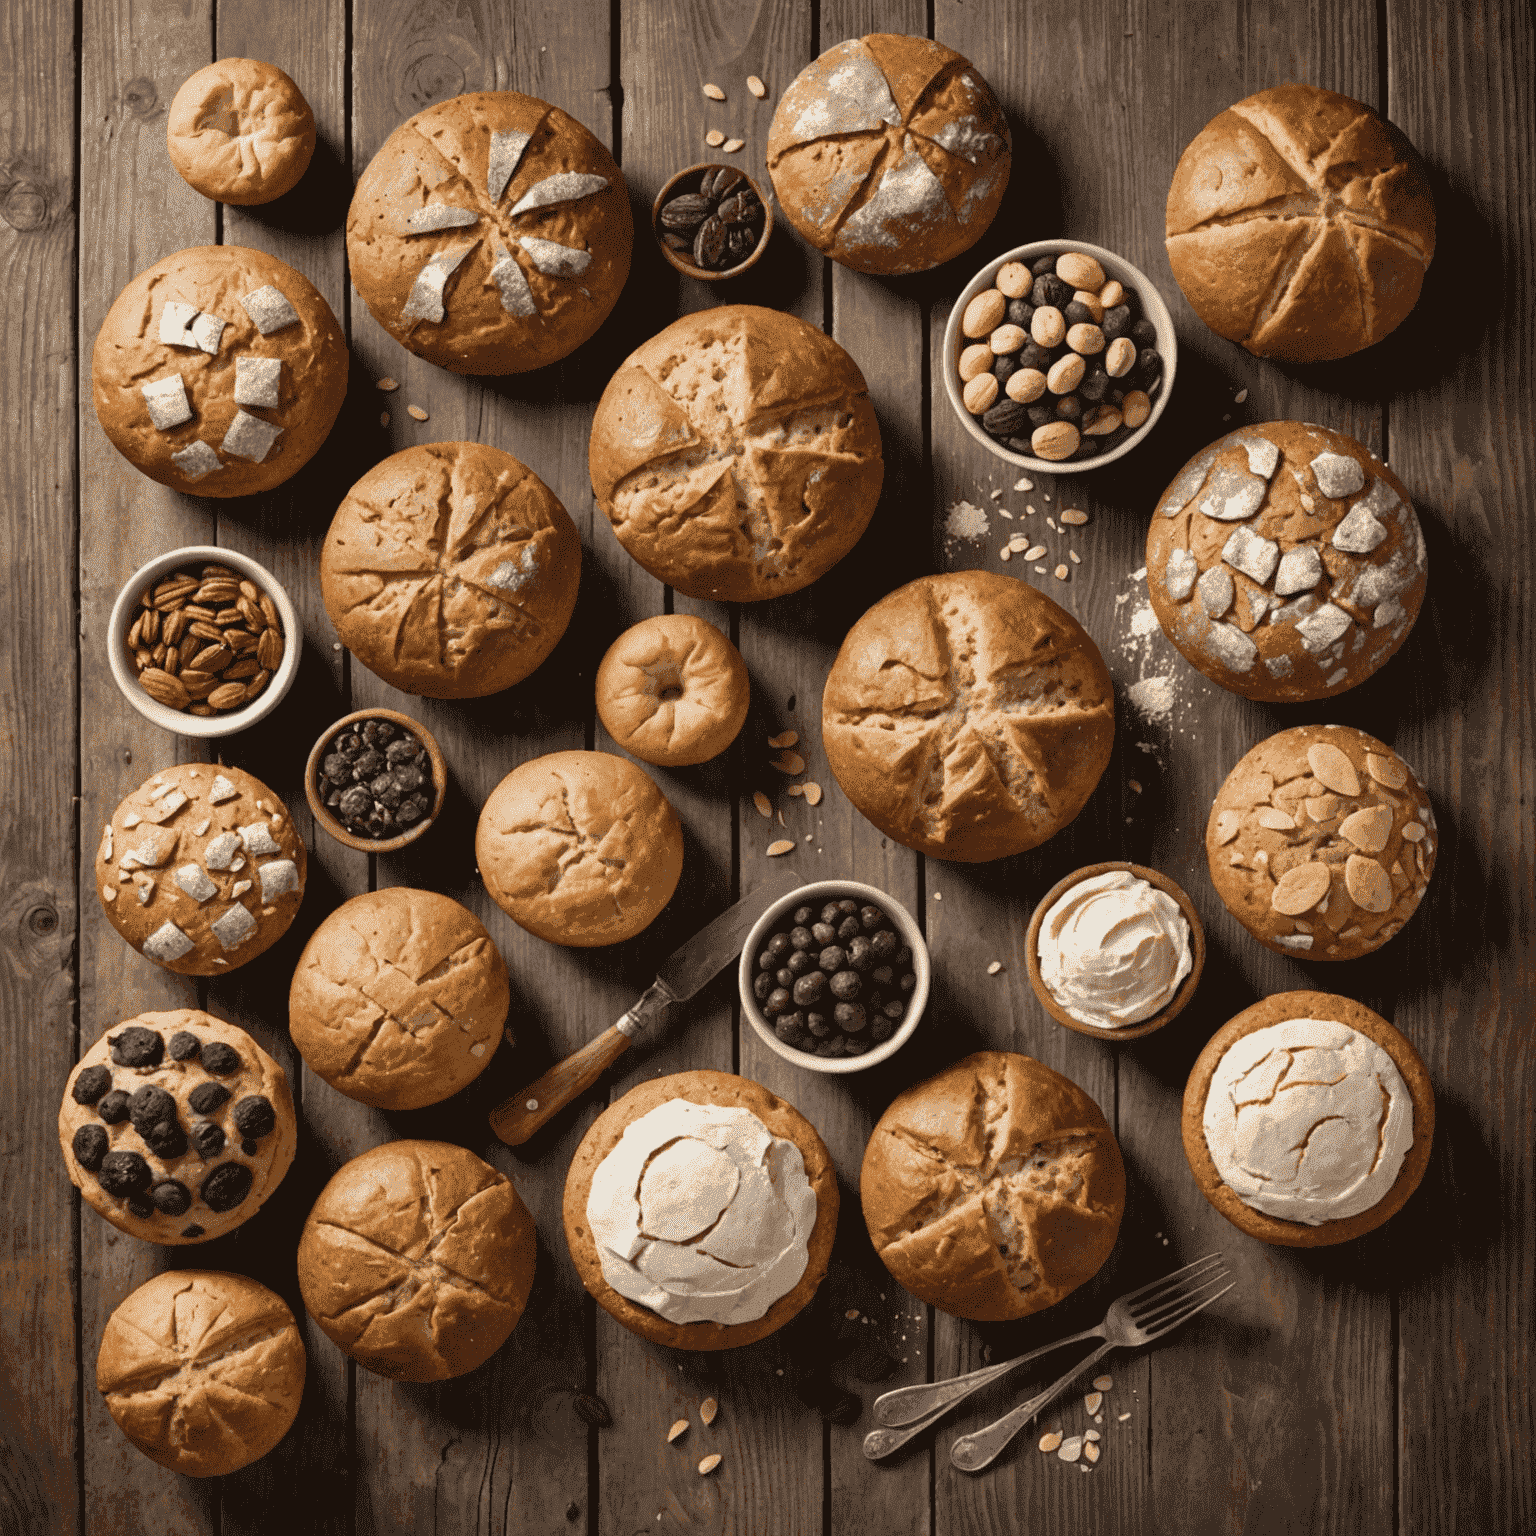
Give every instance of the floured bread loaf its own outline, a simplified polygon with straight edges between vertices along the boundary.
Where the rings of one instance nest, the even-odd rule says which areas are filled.
[[[1168,193],[1165,242],[1174,277],[1198,314],[1214,331],[1261,356],[1302,363],[1343,357],[1380,340],[1404,320],[1416,302],[1436,244],[1433,195],[1418,156],[1404,136],[1362,102],[1309,85],[1287,84],[1246,97],[1208,123],[1183,152]]]
[[[364,1368],[397,1381],[437,1381],[459,1376],[483,1364],[507,1340],[524,1311],[533,1280],[537,1244],[533,1220],[510,1180],[465,1148],[436,1141],[396,1139],[346,1162],[323,1189],[305,1223],[296,1258],[305,1309],[331,1341]]]
[[[830,766],[849,799],[883,834],[931,856],[968,862],[999,859],[1038,845],[1077,816],[1109,761],[1115,728],[1111,677],[1093,641],[1067,612],[1023,582],[978,570],[920,578],[892,593],[865,613],[847,634],[827,681],[822,704],[823,744]]]
[[[879,430],[860,369],[835,341],[793,316],[754,306],[732,305],[704,311],[677,320],[633,353],[607,384],[594,419],[588,463],[594,492],[624,548],[654,576],[694,598],[752,602],[793,592],[816,580],[853,548],[873,515],[883,475]]]
[[[1224,688],[1266,702],[1304,702],[1341,693],[1368,679],[1397,652],[1417,618],[1427,586],[1427,551],[1406,488],[1384,464],[1354,439],[1326,428],[1295,422],[1272,422],[1231,432],[1191,459],[1164,493],[1148,527],[1146,573],[1151,604],[1166,635],[1190,662]]]
[[[404,692],[438,698],[478,697],[508,688],[533,673],[560,641],[575,605],[582,561],[579,534],[561,503],[532,471],[510,455],[481,443],[449,442],[408,448],[378,463],[354,485],[336,512],[321,553],[321,585],[326,608],[341,640],[370,670]]]
[[[281,1297],[257,1281],[232,1272],[192,1269],[160,1273],[131,1293],[114,1310],[104,1329],[96,1366],[96,1383],[116,1424],[138,1450],[157,1463],[186,1476],[205,1477],[231,1473],[263,1457],[281,1441],[297,1415],[306,1376],[306,1353],[292,1313]]]
[[[1011,162],[1010,132],[997,98],[972,64],[953,50],[923,37],[874,34],[833,46],[799,74],[781,99],[769,132],[768,167],[781,207],[803,237],[826,255],[856,270],[884,274],[913,273],[933,267],[967,250],[990,226],[1007,186]]]
[[[1117,1143],[1099,1107],[1071,1081],[1025,1055],[983,1050],[899,1095],[880,1118],[867,1145],[859,1178],[863,1212],[875,1250],[897,1281],[913,1294],[947,1312],[981,1322],[1021,1318],[1052,1305],[1096,1274],[1114,1247],[1125,1203],[1125,1172]]]

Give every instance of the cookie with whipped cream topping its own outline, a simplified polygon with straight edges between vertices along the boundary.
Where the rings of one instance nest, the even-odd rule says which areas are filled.
[[[235,767],[189,762],[156,773],[120,803],[103,831],[94,866],[96,890],[108,919],[131,946],[164,969],[187,975],[220,975],[245,964],[267,950],[288,929],[302,901],[307,865],[306,849],[282,801],[261,781]]]
[[[1160,499],[1146,537],[1146,574],[1151,604],[1165,634],[1192,665],[1229,690],[1263,702],[1301,702],[1332,696],[1362,683],[1390,659],[1407,637],[1422,605],[1427,583],[1427,551],[1407,490],[1387,466],[1351,437],[1319,426],[1282,420],[1239,429],[1210,445],[1186,464]]]
[[[757,1084],[732,1074],[699,1070],[644,1082],[610,1107],[590,1128],[573,1159],[564,1191],[564,1226],[572,1257],[585,1287],[623,1326],[655,1342],[682,1349],[717,1350],[755,1342],[782,1327],[808,1303],[826,1273],[836,1228],[839,1199],[835,1170],[820,1136],[798,1111]]]
[[[1439,838],[1430,799],[1408,765],[1389,746],[1352,727],[1309,725],[1280,732],[1251,749],[1232,770],[1214,800],[1206,832],[1207,859],[1213,885],[1230,912],[1259,941],[1277,952],[1313,960],[1346,960],[1368,954],[1392,938],[1415,912],[1433,873]]]
[[[1272,995],[1239,1014],[1212,1037],[1193,1067],[1183,1099],[1182,1132],[1186,1156],[1201,1192],[1222,1215],[1246,1233],[1274,1245],[1308,1247],[1344,1242],[1375,1229],[1401,1208],[1417,1187],[1428,1163],[1435,1124],[1435,1102],[1427,1071],[1412,1044],[1386,1020],[1352,999],[1311,990]]]

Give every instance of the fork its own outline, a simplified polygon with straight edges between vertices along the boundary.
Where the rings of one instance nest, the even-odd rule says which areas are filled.
[[[1052,1342],[1024,1355],[942,1382],[918,1384],[884,1393],[873,1405],[873,1414],[883,1427],[867,1434],[862,1449],[871,1461],[887,1456],[932,1425],[970,1395],[1039,1356],[1090,1338],[1109,1339],[1112,1329],[1118,1339],[1125,1327],[1160,1316],[1160,1309],[1187,1294],[1187,1290],[1224,1277],[1220,1252],[1208,1255],[1115,1301],[1100,1325]],[[1067,1382],[1083,1371],[1086,1363],[1074,1367]],[[1047,1405],[1041,1401],[1035,1412]],[[1095,1361],[1105,1350],[1092,1356]]]

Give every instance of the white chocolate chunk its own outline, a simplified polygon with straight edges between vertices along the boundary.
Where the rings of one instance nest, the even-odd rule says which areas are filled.
[[[1241,527],[1234,530],[1223,547],[1221,558],[1230,566],[1248,576],[1262,587],[1274,572],[1280,558],[1280,551],[1277,543],[1264,537],[1248,527]]]
[[[115,902],[117,894],[116,890],[111,887],[102,887],[101,894],[103,900],[109,903]]]
[[[495,246],[496,260],[489,275],[499,288],[502,307],[510,314],[527,318],[537,314],[537,307],[521,266],[506,248],[499,243]]]
[[[418,273],[399,317],[404,320],[441,322],[445,316],[444,297],[448,279],[479,241],[471,241],[459,246],[447,248],[431,257]]]
[[[236,881],[231,890],[231,898],[237,900],[247,892],[252,889],[253,882],[248,879]]]
[[[241,409],[236,414],[220,446],[226,454],[259,463],[263,462],[277,440],[282,434],[283,429]]]
[[[488,160],[487,177],[487,193],[493,205],[499,201],[512,177],[531,138],[529,133],[514,130],[502,132],[493,130]]]
[[[182,891],[199,904],[217,894],[217,886],[200,866],[194,863],[190,863],[177,868],[174,874],[175,881]]]
[[[1325,686],[1332,687],[1343,681],[1349,674],[1348,666],[1341,666],[1328,674],[1325,679]]]
[[[1414,821],[1405,825],[1402,835],[1405,841],[1412,843],[1417,842],[1425,837],[1425,829],[1421,823]]]
[[[257,927],[256,919],[245,906],[237,904],[230,907],[209,925],[225,952],[238,947]]]
[[[229,870],[241,843],[235,832],[229,831],[220,834],[208,843],[204,851],[204,859],[208,869]]]
[[[109,822],[104,828],[103,839],[99,856],[100,862],[110,862],[113,855],[113,829]]]
[[[1203,639],[1206,647],[1229,671],[1246,672],[1252,669],[1258,658],[1257,646],[1246,633],[1236,626],[1229,623],[1218,623],[1213,625]]]
[[[1390,627],[1406,616],[1406,612],[1399,600],[1394,596],[1376,607],[1373,616],[1373,628],[1378,629]]]
[[[1304,646],[1310,654],[1316,655],[1324,651],[1347,632],[1352,622],[1347,612],[1331,603],[1326,603],[1296,623],[1296,628]]]
[[[1178,475],[1173,484],[1165,494],[1167,499],[1163,505],[1163,516],[1168,517],[1177,516],[1204,485],[1205,479],[1221,445],[1217,445],[1203,452]]]
[[[152,423],[159,430],[168,430],[191,419],[193,414],[181,374],[176,373],[141,386]]]
[[[146,938],[140,951],[147,957],[161,963],[171,963],[190,952],[195,946],[192,940],[173,923],[168,921]]]
[[[147,906],[155,893],[156,889],[156,882],[152,879],[145,877],[136,880],[135,888],[138,901],[141,906]]]
[[[238,796],[239,792],[229,780],[220,774],[215,776],[208,793],[209,803],[218,804]]]
[[[413,211],[406,220],[406,227],[410,233],[432,232],[450,228],[463,227],[474,224],[479,216],[474,210],[441,203],[432,203]]]
[[[1214,619],[1220,617],[1230,609],[1235,595],[1234,584],[1230,574],[1219,565],[1204,572],[1199,578],[1197,586],[1200,601],[1207,615]]]
[[[563,172],[540,180],[534,184],[509,211],[514,216],[536,208],[577,201],[607,188],[609,184],[607,178],[597,174],[570,172]]]
[[[1222,466],[1213,476],[1209,492],[1198,504],[1197,510],[1215,521],[1243,521],[1253,516],[1259,509],[1267,491],[1266,480],[1249,475],[1232,466]]]
[[[1250,473],[1269,481],[1278,465],[1280,452],[1277,444],[1266,438],[1244,439]]]
[[[1226,809],[1218,813],[1215,823],[1214,833],[1217,846],[1224,846],[1235,838],[1240,828],[1241,821],[1237,811]]]
[[[281,359],[243,355],[236,358],[236,375],[233,397],[237,404],[276,409],[280,403],[280,381],[282,366]]]
[[[1311,463],[1311,468],[1319,490],[1329,499],[1339,499],[1356,493],[1364,487],[1365,479],[1363,467],[1354,457],[1328,452],[1318,455]]]
[[[285,859],[272,861],[259,865],[257,871],[261,884],[261,902],[267,905],[282,895],[299,889],[299,879],[295,861]]]
[[[1362,555],[1370,553],[1388,537],[1388,530],[1372,513],[1366,501],[1362,500],[1354,506],[1336,527],[1331,541],[1333,546],[1343,552]]]
[[[1198,563],[1192,552],[1185,548],[1178,548],[1169,556],[1164,574],[1165,588],[1170,598],[1178,602],[1186,600],[1194,589],[1199,570]]]
[[[579,277],[585,273],[592,259],[588,251],[565,246],[553,241],[527,236],[520,238],[520,243],[537,270],[548,276],[568,278]]]
[[[1338,747],[1326,742],[1314,742],[1307,750],[1307,761],[1314,777],[1329,790],[1346,797],[1357,797],[1361,791],[1358,775],[1351,761]]]
[[[228,322],[198,310],[195,306],[175,301],[167,301],[162,307],[158,339],[164,344],[199,350],[209,355],[217,355],[223,330]]]
[[[1275,593],[1283,597],[1311,590],[1323,576],[1323,564],[1319,550],[1313,545],[1302,545],[1285,552],[1280,560],[1275,581]]]
[[[199,439],[170,456],[186,480],[195,481],[223,467],[216,452],[209,444]]]
[[[1305,951],[1313,948],[1314,940],[1310,933],[1306,934],[1299,933],[1288,935],[1277,935],[1274,941],[1283,946],[1290,949]]]
[[[129,868],[139,866],[152,868],[159,867],[168,857],[176,842],[174,835],[168,836],[163,846],[152,830],[147,830],[143,841],[137,848],[126,850],[119,863],[119,868]]]
[[[136,812],[129,810],[123,814],[123,825],[125,829],[131,829],[139,825],[142,819]]]
[[[248,852],[256,855],[275,854],[281,851],[280,846],[273,840],[268,824],[262,820],[251,824],[239,827],[238,832]]]
[[[243,855],[237,854],[231,861],[229,868],[233,872],[237,872],[245,867],[246,861]]]
[[[263,336],[269,335],[299,321],[297,312],[282,292],[274,286],[266,285],[241,297],[240,301],[251,320]]]
[[[1265,666],[1270,675],[1277,680],[1288,677],[1292,674],[1293,666],[1291,658],[1285,655],[1265,658]]]
[[[202,836],[206,834],[211,823],[210,818],[205,818],[192,827],[192,832],[194,836]]]

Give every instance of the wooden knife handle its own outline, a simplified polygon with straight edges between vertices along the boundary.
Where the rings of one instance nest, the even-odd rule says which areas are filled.
[[[615,1025],[549,1070],[528,1088],[506,1100],[491,1113],[489,1119],[494,1134],[507,1145],[521,1145],[544,1126],[548,1121],[593,1085],[605,1070],[615,1062],[631,1044],[630,1037]]]

